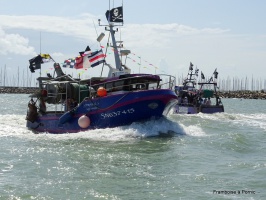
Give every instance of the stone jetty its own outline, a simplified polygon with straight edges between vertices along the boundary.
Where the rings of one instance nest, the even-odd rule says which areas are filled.
[[[30,94],[35,93],[39,90],[38,89],[37,87],[0,87],[0,93],[4,93],[19,94]]]
[[[234,98],[251,99],[262,99],[266,100],[266,91],[263,90],[259,91],[250,91],[246,90],[248,91],[230,91],[222,92],[218,92],[218,95],[222,98]]]

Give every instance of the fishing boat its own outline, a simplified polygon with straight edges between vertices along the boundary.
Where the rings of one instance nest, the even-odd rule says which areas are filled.
[[[197,81],[199,69],[195,68],[194,72],[193,69],[194,64],[190,63],[188,74],[184,80],[182,85],[175,86],[175,91],[178,96],[178,103],[174,106],[173,111],[174,114],[188,114],[207,113],[212,114],[210,113],[215,113],[224,112],[224,107],[220,98],[217,91],[218,89],[217,83],[218,73],[216,68],[212,75],[207,81],[202,71],[201,74],[201,80]],[[214,100],[214,102],[211,101]]]
[[[76,69],[83,65],[88,65],[91,67],[101,64],[110,70],[107,76],[92,77],[88,79],[73,78],[73,77],[64,73],[59,63],[54,62],[53,58],[48,54],[41,54],[29,60],[30,64],[29,68],[33,72],[41,67],[43,63],[53,61],[54,75],[49,74],[45,77],[38,77],[39,89],[37,93],[30,95],[26,119],[28,128],[37,132],[60,133],[74,133],[93,129],[122,126],[137,122],[160,118],[167,115],[168,113],[177,102],[177,96],[174,91],[175,81],[175,76],[167,75],[136,73],[131,73],[131,69],[122,62],[122,56],[126,56],[131,53],[130,50],[124,49],[120,41],[116,41],[115,34],[118,30],[114,27],[123,25],[123,7],[119,7],[107,10],[106,15],[108,25],[102,25],[99,19],[99,26],[105,26],[105,30],[109,32],[112,42],[109,46],[113,48],[115,64],[115,68],[108,62],[102,50],[92,52],[88,45],[85,51],[81,52],[79,57],[75,61],[69,60],[65,63],[69,65],[74,64]],[[104,36],[103,32],[97,39],[98,43]]]

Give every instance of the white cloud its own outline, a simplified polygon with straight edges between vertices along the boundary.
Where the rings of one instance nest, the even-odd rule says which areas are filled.
[[[30,55],[34,54],[34,48],[30,46],[29,45],[29,41],[28,39],[17,34],[9,34],[5,33],[0,27],[0,54],[1,54],[5,55],[9,53],[13,54]]]
[[[222,35],[229,32],[229,30],[225,30],[217,28],[212,29],[210,28],[198,29],[191,27],[179,24],[130,24],[124,26],[126,27],[121,29],[123,38],[126,41],[124,45],[136,48],[139,46],[144,47],[149,46],[152,48],[166,48],[170,46],[177,41],[182,37],[186,37],[191,36],[197,37],[201,36],[204,37],[209,36],[213,36]]]
[[[60,52],[55,52],[50,55],[52,56],[58,56],[56,57],[64,56],[64,54]]]
[[[228,70],[232,70],[233,65],[235,73],[241,72],[245,75],[251,72],[250,65],[252,64],[259,67],[260,63],[265,63],[265,56],[262,55],[265,53],[265,35],[260,37],[237,35],[231,35],[230,29],[212,28],[202,28],[200,29],[180,24],[173,23],[171,24],[126,24],[116,35],[118,41],[121,33],[122,37],[121,40],[125,41],[123,46],[143,57],[141,58],[161,68],[163,59],[167,64],[168,71],[172,71],[176,74],[185,73],[184,66],[188,66],[190,61],[203,68],[204,70],[212,72],[215,67],[221,68],[221,75],[227,76]],[[69,47],[67,40],[60,50],[54,50],[56,53],[50,52],[52,56],[57,58],[62,61],[71,55],[66,55],[65,49],[79,49],[82,44],[92,46],[96,41],[96,37],[94,22],[99,35],[104,27],[98,27],[97,22],[98,16],[94,16],[89,14],[83,14],[75,18],[71,18],[50,16],[14,16],[0,15],[0,54],[5,55],[9,53],[15,54],[28,55],[36,54],[33,47],[29,45],[31,40],[29,35],[25,36],[19,35],[16,31],[20,29],[55,33],[65,35],[70,38],[81,40],[79,48],[73,46]],[[102,44],[107,44],[108,33],[107,32]],[[51,33],[49,40],[55,44],[59,41],[54,41]],[[73,50],[72,56],[78,53]],[[75,45],[73,40],[71,44]]]
[[[14,16],[0,15],[0,26],[6,29],[27,29],[39,31],[58,33],[81,38],[90,38],[92,35],[95,36],[93,25],[93,20],[95,20],[95,17],[88,15],[83,14],[80,18],[74,19],[60,17],[50,16],[35,16],[31,15],[25,16]],[[87,18],[91,16],[91,19]]]
[[[37,31],[41,31],[64,34],[65,35],[71,36],[89,41],[95,41],[96,35],[94,26],[96,21],[97,21],[98,17],[87,14],[83,14],[78,18],[66,18],[50,16],[12,16],[0,15],[0,27],[7,29],[28,29]],[[163,25],[159,24],[130,24],[124,26],[126,27],[121,29],[124,38],[130,46],[135,46],[134,44],[140,45],[137,43],[141,40],[141,45],[154,45],[157,47],[165,45],[173,38],[182,36],[186,35],[209,34],[219,34],[227,32],[228,30],[206,28],[201,30],[193,28],[188,26],[176,24],[167,24]]]

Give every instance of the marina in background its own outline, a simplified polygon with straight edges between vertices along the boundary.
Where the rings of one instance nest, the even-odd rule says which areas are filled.
[[[219,89],[221,92],[236,91],[252,91],[250,92],[257,91],[266,91],[266,79],[264,78],[255,78],[252,76],[247,76],[244,78],[238,77],[236,76],[224,78],[222,75],[217,79],[217,84],[219,85]],[[35,80],[36,78],[32,76],[32,74],[28,72],[28,66],[24,67],[17,67],[14,74],[7,74],[6,69],[7,65],[3,66],[0,66],[0,88],[31,88],[38,87],[38,82]],[[176,77],[177,85],[182,83],[185,77],[186,76],[180,75],[178,72]],[[82,78],[83,74],[82,73],[81,77],[74,77],[77,78]],[[141,73],[141,69],[140,67],[140,71]],[[162,73],[160,71],[160,70],[158,72]]]

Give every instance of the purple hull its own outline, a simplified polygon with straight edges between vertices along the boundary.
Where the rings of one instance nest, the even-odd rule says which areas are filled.
[[[176,114],[196,114],[200,112],[203,113],[213,114],[214,113],[224,112],[224,106],[222,105],[202,105],[198,107],[194,106],[184,105],[175,105],[173,108],[173,113]]]
[[[34,124],[27,120],[27,127],[39,132],[60,133],[73,133],[92,129],[101,128],[114,127],[126,125],[139,121],[148,120],[152,118],[159,118],[168,113],[172,106],[177,103],[177,97],[173,91],[166,89],[164,90],[159,90],[137,91],[98,98],[85,100],[73,112],[61,113],[46,113],[45,115],[38,117]],[[90,125],[86,128],[81,128],[78,123],[79,118],[85,114],[90,120]]]

